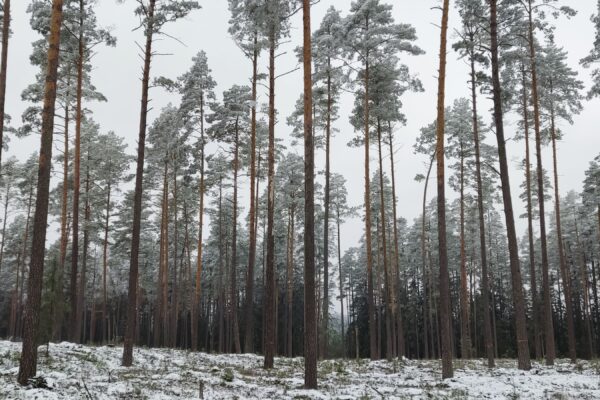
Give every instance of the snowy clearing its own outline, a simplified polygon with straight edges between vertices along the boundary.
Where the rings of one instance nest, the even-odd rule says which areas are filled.
[[[402,360],[372,362],[365,360],[330,360],[319,363],[319,391],[303,390],[303,360],[299,358],[291,359],[277,358],[275,371],[262,370],[262,357],[254,355],[213,355],[177,350],[135,348],[135,365],[128,369],[120,366],[122,347],[89,347],[70,343],[50,344],[48,356],[45,346],[40,347],[38,375],[45,379],[49,389],[20,387],[16,382],[21,344],[0,340],[0,399],[199,399],[202,385],[204,399],[455,399],[600,399],[600,363],[581,361],[574,366],[561,359],[553,369],[536,363],[530,372],[517,371],[513,360],[498,360],[499,368],[491,371],[484,367],[484,361],[455,362],[456,371],[454,380],[441,381],[439,362]]]

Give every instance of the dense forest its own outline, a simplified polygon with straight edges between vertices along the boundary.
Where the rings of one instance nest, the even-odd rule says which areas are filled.
[[[141,84],[140,102],[129,105],[140,124],[136,132],[107,132],[88,107],[89,103],[110,102],[93,76],[98,48],[117,46],[119,38],[96,17],[97,0],[30,0],[27,7],[29,21],[11,20],[11,1],[2,3],[2,49],[0,59],[0,229],[0,337],[22,343],[18,382],[25,386],[36,373],[39,344],[67,341],[81,344],[123,346],[123,366],[135,364],[134,347],[175,348],[208,353],[256,353],[264,356],[264,369],[277,369],[277,357],[304,357],[306,388],[316,388],[318,359],[442,359],[443,378],[453,377],[453,359],[483,359],[493,369],[497,359],[517,359],[519,369],[529,370],[534,359],[552,366],[557,358],[596,359],[600,348],[600,155],[590,161],[579,191],[561,191],[562,180],[572,181],[560,168],[580,155],[560,153],[559,144],[577,133],[572,125],[589,100],[600,95],[600,4],[591,19],[596,37],[578,37],[590,54],[574,66],[556,32],[558,22],[576,16],[578,3],[561,0],[435,0],[439,43],[422,43],[409,14],[401,21],[393,19],[394,0],[353,0],[345,12],[330,6],[321,20],[311,20],[311,0],[228,0],[229,34],[239,52],[227,55],[229,62],[247,64],[247,73],[228,89],[218,85],[202,41],[214,38],[173,38],[168,27],[203,11],[200,0],[135,0],[140,74],[130,77]],[[12,25],[28,23],[37,36],[28,58],[38,73],[18,98],[8,98],[6,88],[20,71],[8,69]],[[405,97],[426,90],[437,117],[421,129],[413,148],[397,145],[410,114],[404,112]],[[180,40],[198,51],[180,76],[163,76],[153,71],[157,42]],[[336,164],[342,151],[331,143],[339,135],[361,154],[362,176],[344,174]],[[406,61],[423,55],[435,48],[437,88],[425,88],[418,73]],[[422,210],[415,219],[405,219],[399,203],[405,180],[419,181],[421,193],[410,200]],[[397,160],[411,152],[423,159],[424,168],[410,171],[397,169]],[[303,93],[280,92],[278,82],[291,74],[303,81]],[[449,80],[465,82],[461,96],[452,99],[445,91]],[[298,97],[293,113],[278,112],[280,97]],[[31,136],[40,148],[26,154],[12,146]],[[178,101],[153,110],[151,100],[166,92]],[[23,115],[5,115],[5,103],[26,102]],[[349,181],[360,182],[362,202],[351,202]],[[303,39],[292,52],[282,50],[298,28]],[[462,62],[468,73],[450,77],[445,66]],[[298,68],[289,71],[280,67],[282,57],[293,59]],[[361,230],[357,244],[348,241],[348,227]],[[341,120],[348,120],[354,132],[339,130]],[[127,145],[126,137],[135,138],[136,148]]]

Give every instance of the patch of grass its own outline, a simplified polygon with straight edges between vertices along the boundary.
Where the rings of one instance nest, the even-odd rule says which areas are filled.
[[[234,379],[234,374],[232,369],[230,368],[225,368],[222,375],[222,378],[224,382],[232,382]]]

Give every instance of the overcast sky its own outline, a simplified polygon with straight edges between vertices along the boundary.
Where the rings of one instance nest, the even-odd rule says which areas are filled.
[[[427,53],[420,56],[403,56],[403,60],[422,81],[425,93],[408,94],[403,98],[404,110],[409,122],[396,135],[396,173],[399,214],[411,221],[420,214],[422,184],[414,182],[414,176],[425,171],[426,157],[412,154],[412,146],[421,128],[435,119],[439,33],[440,11],[432,8],[438,4],[438,0],[387,0],[394,5],[393,13],[397,22],[414,24],[418,37],[417,44]],[[127,139],[129,153],[134,154],[138,135],[141,65],[136,41],[143,42],[142,31],[131,31],[139,23],[133,12],[135,2],[131,0],[119,4],[114,0],[99,0],[96,10],[100,26],[110,27],[118,42],[116,48],[100,48],[94,59],[93,83],[109,100],[104,104],[84,104],[94,112],[93,118],[100,124],[103,131],[112,130]],[[151,75],[175,78],[190,68],[192,57],[200,50],[206,50],[219,95],[233,84],[248,84],[252,66],[236,46],[227,31],[229,15],[226,0],[200,0],[202,8],[185,19],[167,27],[166,31],[184,43],[166,38],[156,44],[157,52],[170,54],[153,59]],[[585,103],[584,110],[572,126],[562,126],[566,140],[558,145],[561,194],[573,189],[580,192],[587,164],[600,152],[600,136],[598,132],[600,102],[595,100]],[[26,8],[30,1],[20,0],[12,3],[13,35],[10,42],[7,96],[7,111],[13,118],[13,125],[20,124],[20,116],[26,105],[19,100],[22,90],[33,81],[36,70],[29,65],[31,42],[39,38],[31,29]],[[342,101],[339,121],[335,124],[339,131],[332,144],[332,170],[343,174],[348,182],[349,199],[352,205],[361,205],[363,200],[363,150],[347,148],[346,144],[355,133],[348,122],[352,99],[347,95]],[[590,17],[595,10],[595,2],[591,0],[565,1],[580,12],[574,19],[557,21],[556,43],[568,50],[571,66],[577,69],[586,86],[590,86],[590,71],[580,68],[577,62],[589,52],[595,37]],[[276,135],[287,141],[291,130],[284,124],[302,90],[302,70],[278,79],[276,103],[282,122],[277,126]],[[448,57],[447,105],[457,98],[469,96],[466,65],[452,51]],[[301,43],[301,14],[294,18],[291,42],[281,50],[288,52],[278,58],[278,74],[294,69],[298,64],[292,49]],[[522,156],[522,144],[509,144],[513,199],[520,214],[522,208],[517,191],[523,175],[515,169]],[[321,0],[313,9],[313,30],[317,28],[326,10],[332,5],[342,10],[345,16],[350,6],[351,0]],[[23,159],[39,147],[39,137],[11,141],[9,153]],[[157,117],[160,108],[171,102],[177,103],[178,99],[159,90],[152,90],[150,121]],[[344,248],[356,244],[362,232],[362,223],[357,219],[347,223],[343,231]],[[454,9],[449,19],[451,32],[461,24]],[[489,123],[488,103],[483,101],[480,107],[484,117]],[[261,89],[259,102],[267,102],[266,89]],[[323,168],[323,156],[320,150],[317,155],[319,169]],[[515,124],[508,124],[508,136],[514,135]],[[545,162],[550,169],[550,152],[544,152]],[[262,72],[266,72],[266,60],[261,61]],[[291,149],[302,155],[302,149]],[[376,159],[372,158],[373,171]],[[520,232],[525,228],[521,222]]]

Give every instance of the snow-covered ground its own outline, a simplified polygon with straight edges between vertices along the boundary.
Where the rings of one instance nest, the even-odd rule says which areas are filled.
[[[498,369],[488,370],[482,361],[455,362],[455,379],[442,381],[440,375],[440,363],[436,361],[417,361],[403,360],[370,362],[366,360],[332,360],[319,363],[319,391],[303,390],[303,359],[276,359],[276,368],[270,372],[262,369],[262,357],[254,355],[213,355],[176,350],[135,348],[134,366],[126,369],[120,366],[122,347],[94,347],[63,343],[40,348],[38,375],[44,378],[49,388],[20,387],[16,382],[21,344],[0,340],[0,399],[200,399],[202,394],[204,399],[437,399],[600,399],[600,363],[582,361],[573,366],[561,360],[552,369],[536,363],[530,372],[518,371],[513,360],[498,360]]]

